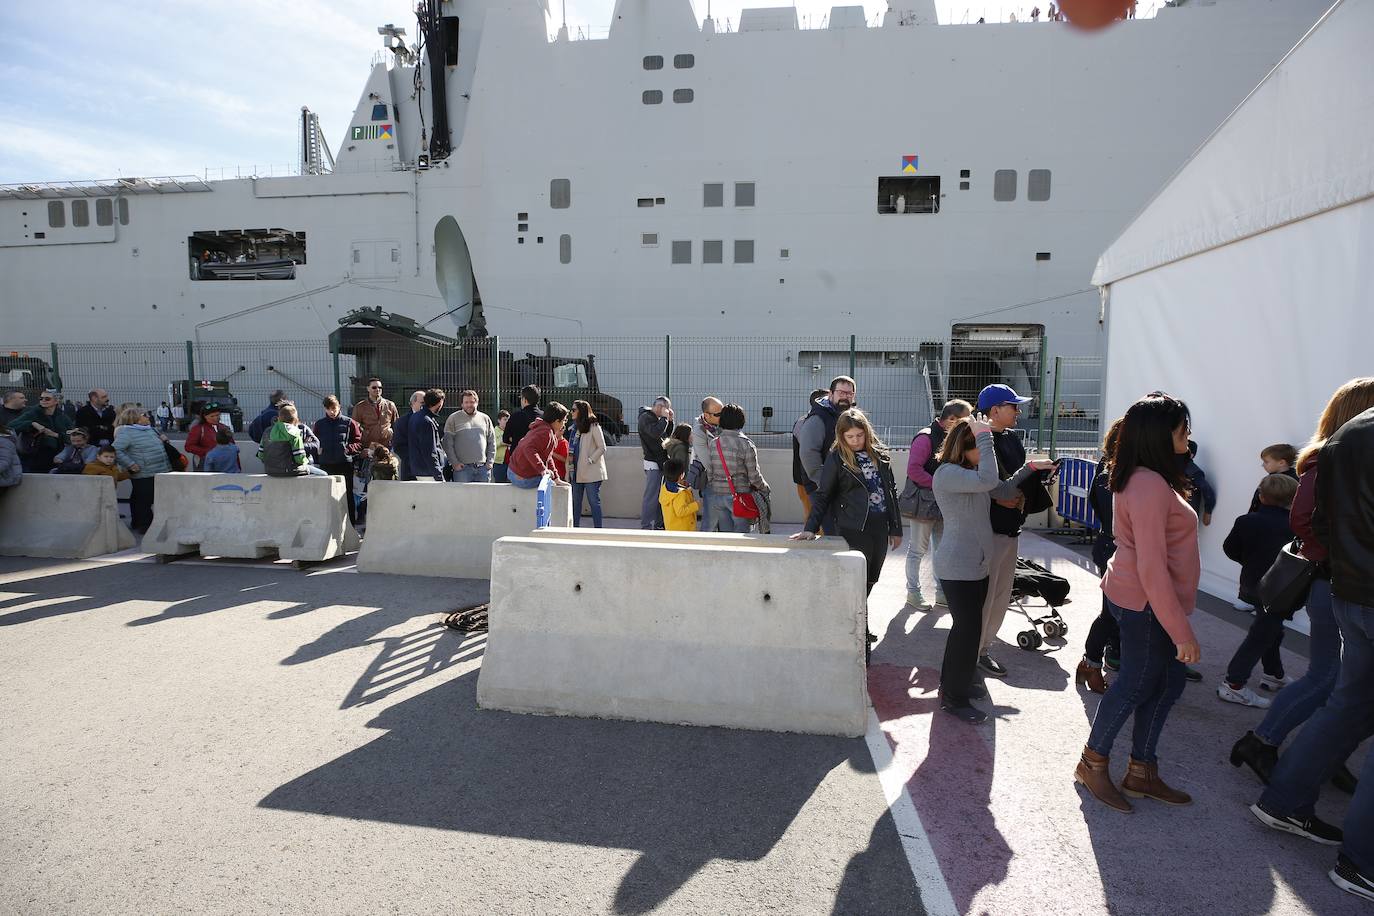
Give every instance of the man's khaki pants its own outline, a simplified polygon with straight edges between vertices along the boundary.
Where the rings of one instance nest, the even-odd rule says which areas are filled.
[[[1015,571],[1019,538],[994,534],[992,552],[988,558],[989,572],[989,586],[982,616],[983,624],[979,655],[986,654],[1001,627],[1009,606]]]

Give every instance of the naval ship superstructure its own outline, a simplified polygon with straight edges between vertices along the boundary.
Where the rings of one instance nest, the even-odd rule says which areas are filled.
[[[330,170],[316,162],[299,176],[207,181],[191,178],[10,185],[0,188],[0,286],[8,341],[323,339],[351,309],[374,305],[459,333],[569,337],[661,335],[760,336],[857,333],[947,340],[954,329],[991,323],[1043,330],[1052,354],[1093,355],[1100,346],[1097,296],[1089,281],[1096,258],[1122,227],[1324,11],[1324,0],[1183,0],[1156,15],[1085,33],[1066,23],[938,24],[932,0],[901,0],[876,27],[866,24],[862,7],[834,7],[822,29],[800,29],[794,8],[745,10],[733,32],[699,20],[689,0],[617,0],[607,38],[571,41],[542,0],[423,0],[416,48],[386,30],[392,53],[373,65]]]

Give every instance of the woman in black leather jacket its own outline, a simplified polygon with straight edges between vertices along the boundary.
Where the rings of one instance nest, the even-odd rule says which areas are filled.
[[[817,490],[811,494],[812,508],[803,531],[791,537],[798,540],[815,538],[832,505],[840,532],[850,548],[861,551],[867,560],[867,587],[870,592],[880,575],[887,552],[900,546],[903,528],[889,453],[876,436],[866,415],[858,408],[850,408],[837,419],[835,443],[826,459]]]

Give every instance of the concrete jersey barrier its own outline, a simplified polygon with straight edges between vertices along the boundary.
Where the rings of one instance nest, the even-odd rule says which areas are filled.
[[[114,479],[106,476],[25,474],[20,484],[0,494],[0,555],[71,559],[84,559],[135,547],[135,537],[118,515]]]
[[[146,551],[167,557],[198,552],[202,555],[237,558],[262,558],[276,553],[280,558],[301,561],[324,561],[358,549],[359,537],[347,517],[344,480],[340,477],[275,478],[263,475],[175,472],[157,475],[153,524],[143,542]]]
[[[865,561],[859,552],[809,547],[587,539],[544,535],[501,539],[494,547],[488,637],[478,685],[479,706],[518,712],[599,717],[849,736],[863,735],[866,726],[865,611]],[[717,586],[708,592],[682,583],[700,583],[707,575]]]
[[[542,539],[557,539],[608,542],[654,543],[705,546],[746,547],[766,547],[803,550],[842,551],[849,549],[842,537],[821,537],[814,540],[792,541],[785,535],[740,534],[713,532],[689,532],[616,528],[600,528],[580,527],[572,528],[548,527],[531,532],[529,536]]]
[[[364,572],[484,579],[491,578],[492,544],[502,537],[528,534],[536,528],[537,492],[497,483],[446,483],[430,481],[373,481],[368,492],[367,536],[358,556],[358,570]],[[570,488],[556,485],[550,489],[552,521],[562,527],[571,526]]]

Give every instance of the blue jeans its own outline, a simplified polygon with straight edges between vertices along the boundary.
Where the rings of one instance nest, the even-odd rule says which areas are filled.
[[[600,495],[600,489],[603,481],[595,481],[587,483],[572,483],[572,518],[574,527],[580,527],[580,520],[583,502],[583,494],[585,493],[588,501],[594,528],[603,528],[603,516]]]
[[[1156,763],[1156,746],[1170,710],[1186,685],[1186,666],[1176,659],[1177,649],[1148,606],[1142,611],[1126,609],[1108,601],[1108,607],[1120,626],[1120,671],[1102,699],[1095,715],[1087,744],[1090,749],[1104,756],[1109,756],[1117,735],[1129,717],[1134,714],[1131,758],[1144,763]]]
[[[641,505],[640,526],[644,530],[655,529],[662,530],[664,526],[659,496],[662,485],[662,469],[652,469],[645,468],[645,486]]]
[[[1267,809],[1281,815],[1310,816],[1321,787],[1362,741],[1374,733],[1374,607],[1357,604],[1332,595],[1332,608],[1344,645],[1337,685],[1323,707],[1317,709],[1281,756],[1261,800]],[[1365,875],[1374,874],[1374,753],[1366,758],[1356,794],[1348,806],[1342,826],[1345,838],[1342,850]]]
[[[512,471],[508,471],[508,482],[515,487],[523,489],[536,489],[539,485],[543,478],[543,475],[530,478],[521,477]]]
[[[461,469],[455,468],[453,472],[453,482],[460,483],[491,482],[491,470],[482,464],[466,464]]]
[[[705,524],[704,531],[709,531],[731,533],[747,533],[749,529],[749,521],[742,519],[738,519],[733,516],[733,498],[728,494],[721,494],[711,493],[709,501],[706,505],[704,513]]]
[[[1309,650],[1310,658],[1306,673],[1299,679],[1284,687],[1276,697],[1260,725],[1255,730],[1256,735],[1273,746],[1280,746],[1287,736],[1326,702],[1334,687],[1340,670],[1341,644],[1340,632],[1333,614],[1329,580],[1318,579],[1313,582],[1306,606],[1310,624]]]
[[[328,471],[314,464],[306,464],[305,466],[308,476],[332,476]]]

